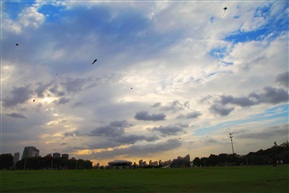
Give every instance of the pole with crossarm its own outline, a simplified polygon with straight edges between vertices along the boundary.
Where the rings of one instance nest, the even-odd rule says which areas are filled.
[[[231,140],[232,150],[233,154],[235,154],[234,151],[233,142],[233,138],[232,133],[229,133],[230,138]]]

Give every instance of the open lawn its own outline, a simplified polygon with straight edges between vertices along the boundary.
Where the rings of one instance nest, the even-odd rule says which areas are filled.
[[[157,169],[134,169],[112,170],[73,170],[67,171],[63,170],[45,171],[41,170],[37,171],[1,171],[0,175],[1,185],[0,192],[19,192],[23,193],[27,192],[67,192],[71,193],[90,192],[119,192],[117,193],[128,192],[138,193],[145,192],[153,192],[157,193],[164,192],[174,192],[178,193],[187,192],[225,192],[232,193],[236,192],[249,193],[249,192],[256,193],[288,193],[288,176],[289,166],[280,166],[276,167],[268,166],[246,166],[242,167],[219,167],[172,169],[169,168],[165,169],[161,168]]]

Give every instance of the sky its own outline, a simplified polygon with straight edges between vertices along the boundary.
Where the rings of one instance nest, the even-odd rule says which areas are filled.
[[[192,160],[196,157],[207,157],[211,154],[232,153],[232,148],[229,133],[232,133],[235,154],[243,155],[273,146],[275,141],[278,145],[288,140],[288,1],[162,1],[87,1],[33,1],[3,0],[1,4],[1,153],[23,153],[24,146],[36,146],[42,156],[55,152],[66,153],[78,159],[89,159],[95,164],[99,162],[104,165],[113,160],[127,160],[138,163],[140,159],[148,161],[167,160],[190,154]]]

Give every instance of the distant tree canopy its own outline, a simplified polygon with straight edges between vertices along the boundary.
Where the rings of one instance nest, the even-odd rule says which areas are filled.
[[[289,164],[289,145],[288,141],[278,145],[274,141],[274,146],[265,150],[260,149],[256,152],[251,152],[246,155],[242,156],[235,154],[227,154],[223,153],[218,155],[211,154],[209,157],[205,157],[201,158],[197,157],[192,161],[195,166],[216,166],[239,165],[266,165],[274,163],[279,161],[279,163],[281,162],[284,164]],[[60,158],[54,158],[50,156],[43,157],[34,157],[23,159],[17,162],[15,168],[20,170],[27,169],[39,170],[40,169],[92,169],[92,162],[88,160],[78,159],[79,160],[74,159]],[[9,169],[13,168],[13,158],[12,154],[0,154],[0,169]],[[175,162],[175,166],[184,166],[183,162]]]
[[[193,164],[196,166],[214,166],[235,165],[266,165],[271,164],[276,161],[279,161],[284,163],[285,164],[289,164],[289,145],[288,141],[287,141],[278,146],[275,141],[273,146],[265,150],[260,150],[256,152],[251,152],[246,155],[242,156],[235,154],[224,154],[224,153],[217,155],[212,154],[208,157],[205,157],[201,158],[197,157],[193,160]]]
[[[35,170],[44,169],[91,169],[92,167],[92,162],[88,160],[78,159],[79,160],[74,159],[60,158],[55,158],[47,156],[43,157],[34,157],[23,159],[17,162],[16,165],[16,169],[22,170],[25,169],[31,169]]]
[[[1,154],[0,157],[0,168],[1,170],[6,169],[11,169],[9,168],[13,167],[13,158],[12,154]]]

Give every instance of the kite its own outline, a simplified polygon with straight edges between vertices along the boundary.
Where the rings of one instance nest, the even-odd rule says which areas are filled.
[[[224,11],[223,15],[224,15],[227,9],[227,7],[222,8],[224,9]]]
[[[19,46],[18,42],[17,44],[16,42],[16,47]]]
[[[93,64],[98,60],[96,59],[91,63]]]

